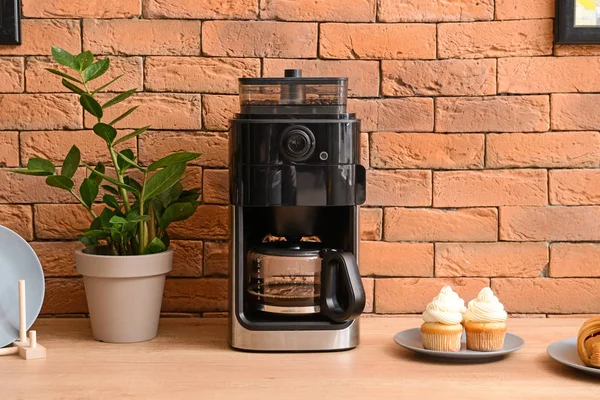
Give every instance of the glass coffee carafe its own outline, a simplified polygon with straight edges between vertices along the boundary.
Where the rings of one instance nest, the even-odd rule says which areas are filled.
[[[321,243],[313,242],[282,242],[264,243],[250,250],[248,254],[248,273],[247,292],[253,309],[266,313],[299,315],[314,314],[321,314],[335,322],[343,322],[354,318],[364,309],[365,297],[355,257],[350,253],[324,248]]]

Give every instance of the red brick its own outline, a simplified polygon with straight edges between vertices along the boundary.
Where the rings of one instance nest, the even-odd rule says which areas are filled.
[[[75,145],[80,149],[82,160],[94,165],[101,161],[108,164],[111,160],[105,141],[91,131],[34,131],[34,132],[21,132],[21,158],[24,164],[29,158],[36,157],[40,157],[48,159],[52,161],[56,164],[61,164],[72,146]],[[125,148],[129,148],[133,150],[134,154],[137,154],[137,144],[136,139],[131,139],[116,147],[120,150]],[[122,130],[119,136],[123,136],[130,132]]]
[[[185,277],[201,277],[203,273],[202,271],[203,259],[203,244],[201,241],[183,240],[173,240],[170,244],[174,251],[173,268],[169,275],[170,276]]]
[[[7,93],[16,93],[24,91],[24,62],[23,58],[11,57],[0,58],[0,92]]]
[[[74,239],[78,237],[82,234],[82,229],[89,228],[92,218],[88,212],[80,204],[40,204],[34,206],[35,222],[35,230],[36,238],[41,239]]]
[[[0,94],[0,130],[31,130],[54,129],[76,129],[82,127],[82,114],[77,95],[57,94]]]
[[[202,116],[204,123],[204,129],[211,131],[227,131],[229,128],[229,120],[234,117],[234,114],[240,111],[238,96],[205,95],[204,95],[202,99]]]
[[[0,188],[4,189],[0,191],[0,203],[72,203],[77,201],[67,192],[60,189],[48,186],[44,182],[45,178],[37,176],[28,176],[13,173],[6,169],[0,169]],[[76,187],[78,187],[85,174],[82,168],[76,174],[74,178]]]
[[[229,248],[227,242],[205,242],[204,272],[205,276],[227,276],[229,267]]]
[[[268,77],[277,77],[283,75],[285,69],[301,69],[304,77],[321,77],[328,76],[348,78],[348,94],[352,97],[375,97],[379,96],[379,63],[375,61],[351,60],[309,60],[287,59],[263,59],[263,76]]]
[[[380,208],[364,208],[364,207],[360,209],[360,217],[361,239],[364,240],[381,240],[382,233],[383,217],[383,210]]]
[[[538,277],[549,261],[547,243],[499,243],[439,243],[435,245],[435,271],[436,277],[459,277],[463,276],[472,277]]]
[[[550,248],[551,260],[549,271],[549,275],[554,278],[577,277],[600,277],[600,265],[597,260],[600,258],[600,245],[596,243],[583,243],[579,244],[573,243],[553,243]]]
[[[218,170],[208,169],[204,171],[203,190],[203,197],[204,203],[215,204],[229,204],[229,170]]]
[[[48,55],[51,51],[52,45],[62,48],[72,53],[78,54],[81,50],[81,32],[79,20],[26,19],[21,20],[21,31],[22,45],[4,45],[0,47],[0,55]]]
[[[600,231],[597,227],[600,223],[600,207],[588,206],[570,207],[553,206],[555,207],[500,207],[500,239],[508,241],[591,241],[600,240]]]
[[[595,169],[583,170],[572,170],[561,169],[549,171],[549,195],[551,204],[572,205],[600,205],[600,170]]]
[[[203,54],[213,56],[255,57],[304,58],[314,58],[317,54],[317,23],[298,23],[263,21],[208,21],[203,23],[202,32],[202,44]]]
[[[375,311],[378,313],[422,313],[426,307],[444,286],[450,285],[466,302],[475,297],[482,288],[489,285],[489,280],[480,278],[395,278],[393,279],[376,279],[375,284]]]
[[[120,79],[103,91],[119,92],[135,88],[142,89],[143,85],[142,57],[110,57],[110,67],[106,74],[90,83],[89,87],[92,90],[109,82],[118,76],[123,75]],[[45,68],[52,68],[77,76],[66,67],[62,67],[48,57],[28,57],[26,67],[27,92],[70,92],[61,83],[62,78],[52,75]]]
[[[486,167],[491,168],[522,167],[544,167],[548,168],[561,167],[595,167],[599,166],[600,150],[600,134],[596,132],[550,132],[538,134],[490,134],[486,136]]]
[[[371,166],[377,168],[419,168],[450,169],[483,168],[484,143],[484,135],[466,134],[428,134],[410,133],[402,134],[384,132],[371,134]]]
[[[600,56],[600,45],[556,45],[554,51],[554,55],[559,56]]]
[[[79,275],[76,270],[74,251],[82,249],[84,246],[80,241],[73,241],[71,242],[32,242],[30,244],[40,260],[44,270],[45,277],[70,277]]]
[[[367,170],[367,198],[366,205],[377,206],[427,206],[431,205],[431,171],[397,171]]]
[[[33,240],[34,237],[33,232],[33,219],[31,206],[25,205],[0,205],[0,225],[4,226],[14,231],[26,240]]]
[[[533,19],[554,18],[555,14],[555,0],[496,0],[496,20],[510,20]]]
[[[154,132],[144,135],[139,138],[139,156],[140,160],[144,165],[148,165],[153,162],[174,152],[187,151],[202,153],[202,155],[191,163],[193,165],[200,165],[206,167],[227,167],[228,159],[228,144],[226,134],[220,133],[194,132],[174,132],[163,131],[159,132]]]
[[[320,25],[320,45],[319,54],[322,58],[345,59],[434,59],[436,55],[436,30],[434,25],[426,24],[340,24],[330,23]]]
[[[2,131],[0,134],[0,167],[15,167],[19,165],[19,136],[18,132]]]
[[[96,54],[152,55],[199,55],[201,46],[200,41],[200,21],[167,20],[147,20],[133,19],[127,20],[121,19],[105,20],[83,19],[83,46]]]
[[[475,2],[471,0],[432,0],[428,1],[418,0],[380,0],[378,10],[378,21],[383,22],[430,22],[492,20],[494,16],[494,0],[483,0]]]
[[[433,110],[433,100],[429,98],[399,98],[397,99],[371,99],[367,100],[351,99],[348,102],[348,111],[357,114],[357,118],[361,119],[361,123],[362,130],[367,132],[380,131],[432,132],[433,128],[434,119]]]
[[[42,314],[55,314],[88,313],[87,303],[84,288],[84,284],[82,278],[51,278],[46,280],[44,302],[41,311]]]
[[[586,92],[600,92],[600,77],[593,72],[600,67],[600,57],[527,57],[525,58],[507,58],[498,60],[498,92],[503,93],[540,93],[573,92],[577,93]],[[579,71],[575,75],[573,71]]]
[[[247,77],[260,77],[260,63],[259,59],[221,58],[166,57],[147,57],[145,64],[145,88],[149,91],[221,93],[238,93],[238,78]]]
[[[382,276],[429,277],[433,276],[434,249],[433,244],[425,243],[396,243],[376,241],[362,241],[360,248],[360,257],[359,264],[362,276]]]
[[[498,96],[500,97],[442,98],[436,98],[436,131],[445,132],[518,132],[547,131],[549,127],[550,113],[549,98],[545,96]]]
[[[27,18],[132,18],[140,15],[141,11],[141,0],[51,0],[45,1],[27,0],[23,0],[22,4],[23,16]]]
[[[462,207],[516,205],[547,205],[547,172],[543,170],[533,169],[531,170],[511,170],[461,171],[435,172],[433,176],[433,207]]]
[[[432,96],[441,95],[445,96],[474,95],[487,95],[496,93],[496,61],[491,60],[445,60],[425,61],[421,60],[409,61],[382,61],[382,93],[386,96]]]
[[[227,239],[229,230],[229,214],[227,206],[213,205],[200,205],[195,214],[186,221],[177,222],[169,226],[169,231],[172,238],[181,239]]]
[[[166,18],[189,19],[256,19],[258,12],[258,7],[257,0],[155,0],[143,0],[143,14],[145,18]]]
[[[553,94],[551,97],[551,126],[553,130],[598,130],[600,123],[600,94]]]
[[[260,16],[262,20],[269,19],[288,21],[319,21],[328,22],[332,21],[341,22],[371,22],[375,21],[375,16],[376,0],[266,0],[260,2]]]
[[[365,291],[366,299],[365,305],[363,313],[372,313],[374,310],[374,278],[362,278],[362,283]]]
[[[384,240],[389,241],[430,241],[445,242],[450,241],[475,242],[496,241],[498,237],[498,211],[494,208],[480,208],[449,210],[418,208],[386,208],[384,216]]]
[[[499,278],[492,280],[491,286],[495,293],[503,304],[508,312],[531,313],[597,313],[600,308],[600,279],[575,279],[523,278]]]
[[[438,25],[438,58],[480,58],[503,57],[545,55],[552,54],[553,46],[553,28],[552,19],[542,20],[499,21],[468,23],[444,24]]]
[[[201,129],[201,97],[197,94],[171,94],[139,93],[126,100],[107,109],[104,114],[103,121],[110,121],[134,106],[140,106],[136,111],[116,124],[116,128],[124,128],[137,129],[143,126],[150,125],[152,129]],[[91,129],[98,120],[86,111],[85,118],[85,126]],[[99,102],[103,103],[114,97],[114,94],[104,94],[96,96]]]
[[[167,279],[162,307],[162,311],[171,312],[193,312],[216,311],[225,311],[228,307],[228,288],[226,279],[200,278],[202,279]]]

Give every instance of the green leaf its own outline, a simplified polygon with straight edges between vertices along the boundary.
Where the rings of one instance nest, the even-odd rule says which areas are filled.
[[[112,216],[109,222],[112,224],[126,224],[130,221],[127,221],[125,218],[118,216]]]
[[[165,245],[166,248],[169,248],[170,244],[170,238],[167,232],[164,232],[164,233],[161,238],[161,239]]]
[[[96,172],[94,173],[100,176],[105,180],[119,187],[121,187],[130,192],[138,196],[140,195],[139,191],[135,188],[126,184],[124,184],[113,178],[105,174],[95,170],[90,166],[84,163],[83,164],[86,168]]]
[[[103,116],[102,106],[91,96],[87,94],[82,94],[80,98],[80,103],[86,111],[95,116],[99,119]]]
[[[106,191],[114,195],[119,195],[119,194],[118,190],[111,186],[107,185],[102,185],[102,188]]]
[[[8,171],[14,173],[18,174],[36,176],[48,176],[53,175],[53,173],[46,171],[42,170],[26,169],[18,169],[14,170],[10,170]]]
[[[127,111],[109,123],[109,125],[111,125],[113,126],[120,121],[125,118],[138,108],[140,106],[136,106],[131,108]]]
[[[192,190],[183,191],[179,197],[176,201],[177,202],[190,202],[197,201],[200,196],[200,189],[190,189]]]
[[[146,215],[141,215],[143,216],[136,215],[132,216],[128,215],[126,219],[128,219],[126,220],[133,223],[137,223],[150,220],[150,216]]]
[[[116,209],[120,209],[120,205],[117,199],[113,196],[109,194],[105,194],[103,197],[103,202],[109,206],[114,208]]]
[[[73,81],[78,83],[82,83],[79,79],[71,76],[58,70],[50,68],[46,68],[46,70],[54,74]]]
[[[123,142],[140,135],[142,133],[146,131],[150,126],[145,126],[147,127],[140,128],[133,132],[116,140],[114,143],[115,146]]]
[[[143,203],[170,188],[182,178],[185,172],[186,167],[186,163],[177,163],[169,166],[159,171],[155,174],[147,181],[142,202]]]
[[[121,74],[107,83],[101,86],[92,92],[93,96],[94,95],[99,92],[106,88],[119,79],[125,75],[123,74]]]
[[[90,226],[90,230],[100,230],[102,227],[101,220],[100,222],[100,217],[96,217],[92,222]]]
[[[166,247],[164,243],[157,237],[155,237],[147,246],[145,250],[145,254],[153,254],[162,252],[166,250]]]
[[[52,163],[51,161],[41,158],[30,158],[28,161],[27,168],[28,170],[39,171],[45,171],[52,174],[55,172],[55,167]]]
[[[62,79],[62,82],[63,86],[64,86],[73,92],[81,96],[85,94],[86,93],[85,91],[74,84],[65,79]]]
[[[140,193],[141,192],[142,188],[141,184],[139,182],[132,178],[128,176],[125,176],[124,178],[124,182],[128,185],[132,186],[132,187],[137,189]]]
[[[167,156],[152,163],[148,168],[149,171],[153,171],[160,168],[179,163],[185,163],[189,161],[193,160],[197,158],[201,155],[200,153],[184,152],[178,152],[180,153],[175,153]]]
[[[167,208],[170,204],[174,202],[179,198],[183,191],[183,187],[181,183],[177,181],[177,183],[167,190],[158,195],[157,197],[160,201],[163,208]]]
[[[85,70],[84,75],[84,82],[88,82],[97,78],[103,75],[109,68],[110,64],[110,58],[105,58],[105,59],[98,61],[90,66],[89,68]]]
[[[109,236],[108,233],[102,230],[89,230],[85,232],[84,232],[83,236],[86,237],[104,238]]]
[[[136,89],[131,89],[116,96],[102,105],[102,108],[107,108],[111,106],[119,103],[128,98],[132,95],[138,90]]]
[[[103,163],[102,162],[98,162],[98,163],[90,175],[89,178],[93,180],[99,185],[102,183],[103,177],[99,174],[97,172],[101,173],[102,175],[105,171],[105,167]]]
[[[55,46],[52,46],[52,55],[55,61],[64,66],[66,66],[74,70],[79,71],[80,69],[80,65],[75,56],[74,56],[65,50]]]
[[[100,222],[102,227],[105,228],[111,228],[110,219],[115,215],[116,211],[108,208],[104,208],[99,217]]]
[[[109,144],[113,142],[117,134],[117,130],[111,126],[101,122],[99,122],[94,125],[93,129],[94,133],[103,139]]]
[[[126,170],[130,165],[141,171],[145,171],[145,169],[138,165],[134,160],[134,156],[133,151],[129,149],[126,149],[117,153],[118,157],[117,162],[121,171]]]
[[[59,175],[51,175],[53,176],[48,176],[46,179],[46,184],[50,186],[68,190],[70,191],[73,188],[74,184],[72,180],[68,177]]]
[[[70,150],[65,158],[61,171],[61,175],[67,177],[72,178],[76,172],[79,166],[80,162],[80,150],[76,146],[72,146]]]
[[[187,219],[193,215],[199,205],[198,201],[193,203],[175,203],[170,205],[165,211],[161,219],[160,224],[161,229],[165,229],[170,223],[177,221],[181,221]]]
[[[86,51],[76,56],[76,59],[80,65],[80,71],[84,71],[85,70],[91,65],[93,64],[94,58],[93,54],[89,51]]]
[[[80,186],[80,189],[79,189],[81,197],[84,203],[90,208],[93,204],[98,194],[99,188],[97,183],[93,180],[89,178],[85,178]]]

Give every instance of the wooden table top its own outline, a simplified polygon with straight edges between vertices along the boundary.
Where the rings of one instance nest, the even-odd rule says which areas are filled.
[[[435,361],[415,354],[396,345],[391,338],[397,331],[420,326],[420,319],[407,317],[366,317],[361,320],[361,343],[358,348],[347,352],[325,353],[262,354],[232,351],[226,343],[226,321],[222,319],[178,318],[162,319],[159,337],[149,342],[123,345],[94,342],[87,319],[40,319],[36,324],[39,343],[47,347],[47,359],[26,361],[14,356],[0,357],[0,400],[28,399],[261,399],[326,399],[382,399],[387,398],[458,399],[600,399],[600,380],[554,362],[546,354],[546,346],[554,341],[575,336],[584,319],[568,318],[509,319],[509,330],[527,340],[525,348],[502,360],[490,363],[468,364]]]

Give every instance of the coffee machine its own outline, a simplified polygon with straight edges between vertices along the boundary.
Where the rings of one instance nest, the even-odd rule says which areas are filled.
[[[283,78],[239,78],[240,111],[231,122],[229,136],[231,240],[230,244],[229,343],[235,349],[254,351],[331,351],[355,348],[359,341],[359,327],[357,318],[364,309],[365,294],[357,264],[359,245],[359,205],[365,201],[366,189],[365,168],[360,165],[360,121],[346,111],[347,93],[347,78],[302,77],[301,70],[286,70]]]

